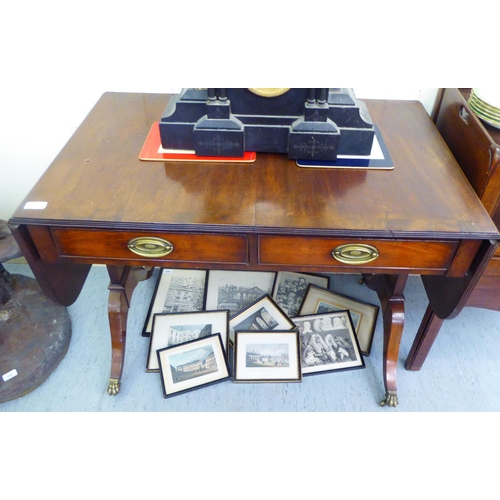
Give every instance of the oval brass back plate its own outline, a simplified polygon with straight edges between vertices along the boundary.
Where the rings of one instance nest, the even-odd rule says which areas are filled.
[[[139,237],[131,239],[128,243],[128,248],[134,253],[140,256],[149,258],[162,257],[171,253],[174,249],[173,244],[166,240],[156,237]]]
[[[373,246],[365,244],[345,244],[335,248],[332,252],[332,256],[338,261],[342,263],[354,265],[366,264],[373,261],[379,257],[379,253],[377,248]]]

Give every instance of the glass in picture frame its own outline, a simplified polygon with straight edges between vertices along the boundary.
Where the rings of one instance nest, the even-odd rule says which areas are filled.
[[[340,311],[302,316],[293,318],[299,330],[301,346],[301,358],[302,374],[306,375],[365,368],[365,364],[352,323],[349,311]]]
[[[162,385],[165,399],[171,397],[197,389],[225,381],[230,379],[229,371],[225,352],[220,334],[216,334],[203,338],[194,340],[181,344],[157,350],[157,361],[159,365]]]
[[[234,353],[233,381],[237,383],[280,382],[301,382],[302,378],[300,362],[300,348],[298,331],[236,331]]]
[[[148,352],[146,367],[146,372],[158,372],[159,368],[156,353],[160,349],[202,338],[218,333],[221,337],[224,350],[227,352],[227,345],[229,318],[229,312],[226,310],[218,311],[200,311],[185,313],[169,313],[155,314],[153,320],[153,325]]]

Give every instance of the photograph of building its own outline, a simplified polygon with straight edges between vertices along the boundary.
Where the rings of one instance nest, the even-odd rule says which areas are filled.
[[[231,314],[234,314],[242,310],[249,305],[265,295],[267,292],[256,286],[251,287],[247,287],[232,285],[224,285],[219,288],[218,299],[219,309],[229,309]]]
[[[185,312],[202,310],[203,306],[204,295],[205,279],[194,276],[177,276],[173,275],[171,282],[164,304],[162,312]]]
[[[246,367],[289,367],[289,349],[288,344],[250,344],[247,346],[246,361]]]
[[[175,345],[197,339],[201,338],[206,337],[212,334],[212,324],[204,324],[202,325],[184,325],[174,326],[170,327],[169,331],[168,346]]]
[[[208,346],[203,348],[196,348],[190,351],[175,355],[170,357],[170,366],[173,382],[177,383],[217,371],[217,364],[214,352],[212,346]]]

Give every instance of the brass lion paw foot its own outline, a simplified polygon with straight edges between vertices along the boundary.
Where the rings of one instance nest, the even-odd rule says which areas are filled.
[[[388,392],[385,399],[380,403],[380,406],[385,407],[383,406],[396,407],[398,404],[398,398],[396,393],[394,392]]]
[[[116,379],[110,379],[108,385],[107,391],[110,396],[114,396],[118,394],[120,390],[120,381]]]

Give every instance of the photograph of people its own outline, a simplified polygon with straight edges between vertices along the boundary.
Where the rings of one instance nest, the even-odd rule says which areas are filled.
[[[364,366],[364,362],[360,353],[352,326],[350,323],[347,310],[333,313],[321,314],[292,318],[299,329],[302,349],[302,366],[304,374],[316,372]]]
[[[274,299],[279,306],[288,316],[292,317],[297,315],[307,292],[309,284],[314,284],[318,286],[324,287],[328,286],[329,278],[321,276],[290,272],[279,272],[278,275],[273,296]]]

